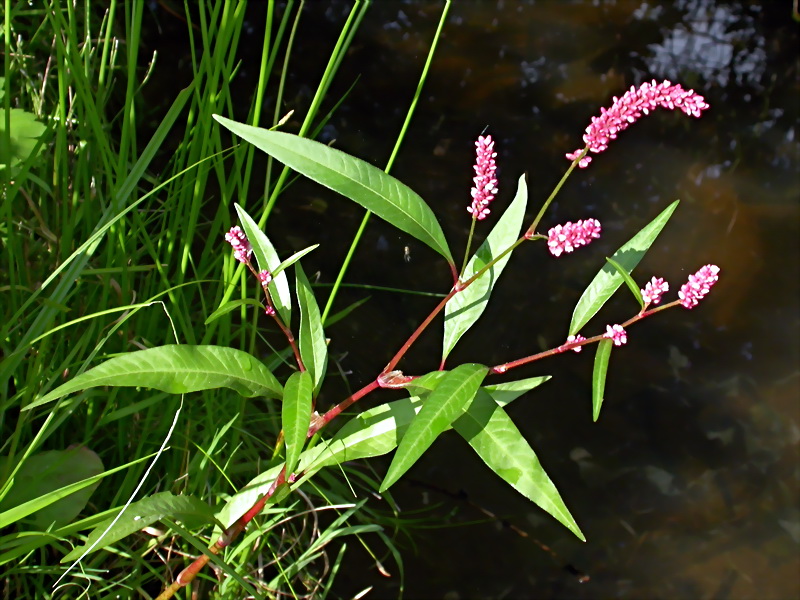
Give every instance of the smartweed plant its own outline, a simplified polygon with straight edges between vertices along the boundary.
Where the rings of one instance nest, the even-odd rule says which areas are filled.
[[[316,244],[284,259],[253,217],[237,204],[238,223],[225,236],[240,267],[252,277],[254,294],[240,300],[223,302],[208,321],[243,306],[252,306],[284,334],[291,372],[279,379],[258,357],[237,348],[204,344],[159,346],[117,356],[77,376],[25,407],[38,407],[78,391],[99,386],[139,386],[179,394],[227,387],[245,397],[266,397],[282,401],[279,463],[258,474],[216,514],[198,498],[163,492],[134,503],[97,526],[84,545],[74,549],[66,559],[78,559],[158,520],[180,521],[185,513],[204,514],[218,528],[211,546],[177,575],[158,598],[169,598],[193,580],[210,560],[224,569],[226,552],[238,552],[237,539],[258,514],[297,492],[324,468],[396,451],[379,489],[382,493],[399,480],[440,435],[453,428],[497,476],[558,520],[583,541],[583,534],[536,455],[503,407],[548,380],[544,377],[492,383],[494,377],[543,358],[596,345],[592,395],[593,417],[597,421],[603,401],[607,366],[612,349],[625,345],[631,326],[670,307],[694,308],[718,279],[719,268],[711,263],[701,267],[680,286],[676,300],[661,304],[671,285],[654,274],[641,285],[630,275],[677,208],[677,200],[609,257],[577,302],[562,343],[547,350],[495,364],[449,364],[448,357],[460,338],[480,318],[512,253],[524,245],[555,259],[589,244],[601,235],[601,223],[590,215],[578,214],[579,220],[541,229],[547,209],[569,176],[591,164],[590,153],[601,154],[622,130],[659,107],[697,117],[709,107],[702,96],[675,83],[652,81],[630,89],[592,120],[583,137],[585,146],[566,155],[570,165],[531,223],[523,223],[528,201],[525,176],[518,178],[515,196],[473,255],[468,251],[479,228],[495,213],[491,205],[498,191],[494,142],[489,134],[477,138],[472,193],[467,209],[472,221],[463,261],[455,261],[435,213],[412,189],[371,164],[305,137],[251,126],[216,115],[218,123],[292,169],[345,196],[437,252],[447,264],[452,275],[448,292],[393,354],[388,352],[386,366],[361,388],[333,406],[318,406],[316,401],[325,382],[329,359],[323,312],[301,263]],[[433,358],[428,373],[406,373],[400,368],[402,359],[415,342],[443,314],[444,337],[441,355]],[[590,320],[624,283],[639,306],[627,320],[587,332]],[[365,396],[384,389],[404,390],[409,397],[385,403],[351,416],[350,410]],[[347,419],[333,436],[325,435],[331,421]]]

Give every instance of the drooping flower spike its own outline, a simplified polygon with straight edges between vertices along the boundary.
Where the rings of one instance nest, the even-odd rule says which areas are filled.
[[[689,276],[688,281],[681,288],[679,292],[680,303],[686,308],[690,309],[697,305],[702,298],[709,292],[711,287],[718,281],[719,267],[712,264],[708,264],[703,267],[694,274]]]
[[[490,212],[488,207],[498,191],[497,180],[495,175],[496,169],[494,145],[491,135],[480,136],[475,144],[476,148],[476,160],[474,165],[475,177],[473,178],[474,186],[471,191],[472,203],[466,210],[477,220],[483,220]]]
[[[558,257],[564,252],[571,253],[574,249],[590,243],[592,240],[600,237],[601,225],[597,219],[578,220],[576,223],[568,222],[563,225],[558,225],[552,228],[548,232],[548,247],[552,255]]]
[[[240,262],[245,263],[249,261],[249,256],[252,252],[252,247],[244,233],[239,226],[233,226],[225,236],[225,240],[229,242],[233,248],[235,258]]]
[[[659,84],[654,81],[646,82],[637,88],[632,86],[621,98],[614,97],[610,109],[602,108],[599,116],[592,117],[591,123],[586,129],[583,138],[590,152],[599,153],[607,148],[609,141],[616,139],[617,135],[639,119],[643,115],[648,115],[650,110],[660,107],[670,110],[678,109],[690,116],[699,117],[702,111],[709,108],[703,97],[692,90],[684,90],[680,84],[673,85],[670,81],[666,80]],[[586,168],[593,159],[587,155],[580,160],[578,167]],[[584,150],[579,149],[566,155],[567,160],[574,161]]]
[[[644,289],[641,289],[642,297],[646,305],[657,304],[661,301],[662,295],[669,290],[669,284],[662,278],[658,278],[654,276],[646,285]]]

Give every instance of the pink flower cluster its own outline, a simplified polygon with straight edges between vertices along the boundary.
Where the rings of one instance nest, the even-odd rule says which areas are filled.
[[[475,177],[473,178],[474,186],[471,191],[472,203],[467,209],[474,219],[483,220],[490,212],[488,207],[498,191],[497,180],[495,175],[496,169],[494,143],[490,135],[479,137],[475,144],[476,148],[476,160],[474,165]]]
[[[589,243],[594,239],[600,237],[601,226],[598,220],[594,219],[589,219],[585,220],[580,220],[575,223],[568,222],[563,225],[558,225],[552,228],[548,232],[548,247],[552,255],[558,257],[564,252],[571,253],[574,249]]]
[[[703,267],[694,274],[689,276],[688,281],[681,288],[679,292],[680,303],[686,308],[690,309],[697,305],[699,301],[709,292],[711,287],[718,281],[719,267],[712,264],[708,264]]]
[[[616,324],[614,325],[606,325],[606,332],[603,337],[613,340],[614,345],[619,346],[624,345],[627,341],[627,334],[625,330],[621,325]]]
[[[579,343],[584,341],[587,339],[583,336],[579,334],[577,335],[572,335],[568,336],[566,343],[568,344],[573,343]],[[582,346],[577,346],[571,349],[576,353],[580,353],[582,349]]]
[[[642,297],[644,301],[645,305],[654,304],[658,304],[662,298],[663,294],[669,290],[669,284],[662,278],[652,277],[651,281],[646,284],[645,288],[641,290]]]
[[[632,87],[620,98],[614,97],[611,108],[602,108],[600,116],[592,117],[591,123],[586,129],[583,138],[590,152],[599,153],[606,149],[610,140],[616,139],[618,134],[651,110],[660,107],[671,110],[679,109],[689,116],[699,117],[702,111],[709,108],[703,97],[692,90],[684,90],[680,84],[673,85],[670,81],[666,80],[659,84],[655,80],[643,83],[639,88]],[[579,168],[586,168],[591,161],[591,157],[585,155],[579,162]],[[573,161],[584,151],[579,149],[574,152],[566,154],[566,158]]]
[[[244,233],[239,226],[233,226],[225,236],[225,240],[229,242],[233,248],[235,258],[240,262],[244,263],[248,262],[249,256],[252,252],[252,247]]]

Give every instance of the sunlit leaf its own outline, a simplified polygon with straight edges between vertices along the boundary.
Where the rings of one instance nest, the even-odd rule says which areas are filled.
[[[259,228],[257,224],[241,206],[234,204],[236,209],[243,229],[251,245],[258,265],[259,271],[277,269],[281,261],[273,245],[264,232]],[[281,272],[274,276],[268,287],[274,307],[287,327],[291,325],[291,294],[287,277],[285,273]]]
[[[287,474],[293,473],[305,442],[310,422],[312,405],[313,381],[308,371],[293,373],[285,383],[282,411],[282,427],[284,432],[286,448],[286,470]]]
[[[275,398],[282,398],[282,387],[275,377],[258,359],[247,353],[233,348],[209,345],[167,345],[119,355],[81,374],[26,406],[24,410],[40,406],[74,392],[100,386],[137,387],[152,388],[174,394],[188,393],[208,389],[229,388],[246,397],[263,396]]]
[[[454,421],[462,412],[475,395],[488,370],[484,365],[465,363],[448,372],[426,400],[421,411],[411,424],[400,442],[396,453],[380,488],[381,492],[386,490],[402,476],[422,455],[442,432],[448,429]]]
[[[321,320],[320,311],[311,287],[300,263],[295,263],[296,279],[296,290],[300,312],[299,347],[301,357],[306,368],[312,376],[315,392],[318,392],[325,375],[328,357],[326,340]]]
[[[364,161],[318,142],[287,133],[262,129],[233,121],[217,115],[213,117],[223,126],[296,171],[354,201],[396,227],[423,242],[446,258],[449,263],[453,263],[442,229],[428,205],[411,189],[383,171]]]
[[[569,330],[569,335],[576,335],[583,327],[603,306],[623,282],[623,278],[612,265],[606,263],[583,293],[574,310]],[[611,256],[629,275],[651,246],[679,204],[676,200],[652,221]]]
[[[280,273],[287,268],[296,262],[301,258],[312,251],[319,247],[319,244],[315,244],[295,253],[281,263],[272,273],[273,277]]]
[[[613,344],[613,340],[605,339],[598,343],[594,363],[592,379],[592,394],[593,420],[597,422],[604,397],[604,391],[608,364]]]
[[[488,393],[499,406],[504,407],[522,395],[551,379],[551,376],[541,376],[497,384],[482,386],[482,389]]]
[[[505,411],[483,390],[479,390],[470,406],[470,410],[454,421],[453,427],[470,445],[487,465],[501,478],[522,494],[554,517],[584,542],[585,538],[560,496],[555,486],[546,473],[534,452]]]
[[[464,333],[475,323],[485,310],[492,291],[511,255],[511,252],[491,267],[488,271],[466,288],[452,297],[448,302],[445,309],[443,348],[442,357],[446,357]],[[519,239],[527,202],[527,189],[524,175],[519,178],[516,196],[468,264],[461,279],[466,281]]]
[[[116,516],[102,522],[91,532],[84,544],[75,548],[61,560],[62,563],[76,560],[91,548],[90,553],[104,548],[165,518],[185,523],[192,527],[216,521],[213,511],[206,503],[192,496],[176,496],[169,492],[161,492],[129,505],[122,516],[109,528]]]

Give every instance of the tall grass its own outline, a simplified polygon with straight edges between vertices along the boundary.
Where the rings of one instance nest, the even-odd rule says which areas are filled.
[[[146,3],[135,0],[111,0],[102,7],[92,1],[50,0],[40,5],[4,0],[4,137],[10,142],[12,107],[33,113],[46,127],[34,150],[19,168],[2,170],[0,289],[3,311],[0,372],[0,563],[5,597],[154,596],[186,559],[208,545],[203,522],[161,522],[85,557],[75,568],[59,562],[97,524],[131,500],[162,491],[200,496],[216,507],[272,458],[280,415],[270,404],[213,392],[189,398],[118,388],[82,393],[41,410],[20,411],[38,395],[113,354],[168,343],[216,343],[258,352],[267,342],[244,312],[203,324],[221,302],[245,289],[242,269],[215,243],[231,225],[234,199],[265,223],[288,182],[288,172],[269,165],[263,179],[254,174],[254,147],[233,144],[211,118],[212,113],[233,114],[236,105],[230,86],[239,69],[246,2],[233,0],[210,0],[187,4],[186,25],[191,41],[191,84],[162,107],[151,107],[142,100],[149,73],[159,70],[159,57],[145,54],[140,44]],[[204,575],[200,596],[266,596],[276,592],[326,597],[347,546],[329,556],[325,545],[338,536],[353,535],[372,555],[398,554],[384,533],[363,538],[356,524],[381,519],[381,514],[363,503],[353,504],[352,487],[378,488],[370,476],[361,473],[344,484],[340,475],[326,475],[293,502],[266,515],[216,567]],[[246,121],[263,127],[281,120],[285,77],[295,51],[294,34],[303,24],[302,1],[268,5],[257,81]],[[54,483],[27,497],[19,491],[30,485],[32,465],[70,447],[87,448],[83,461],[95,465],[96,489],[78,516],[47,526],[34,508],[53,500]],[[327,93],[370,3],[355,2],[335,44],[299,132],[313,137],[336,102]],[[155,117],[158,124],[146,140],[142,124]],[[263,111],[268,95],[274,99],[269,117]]]

